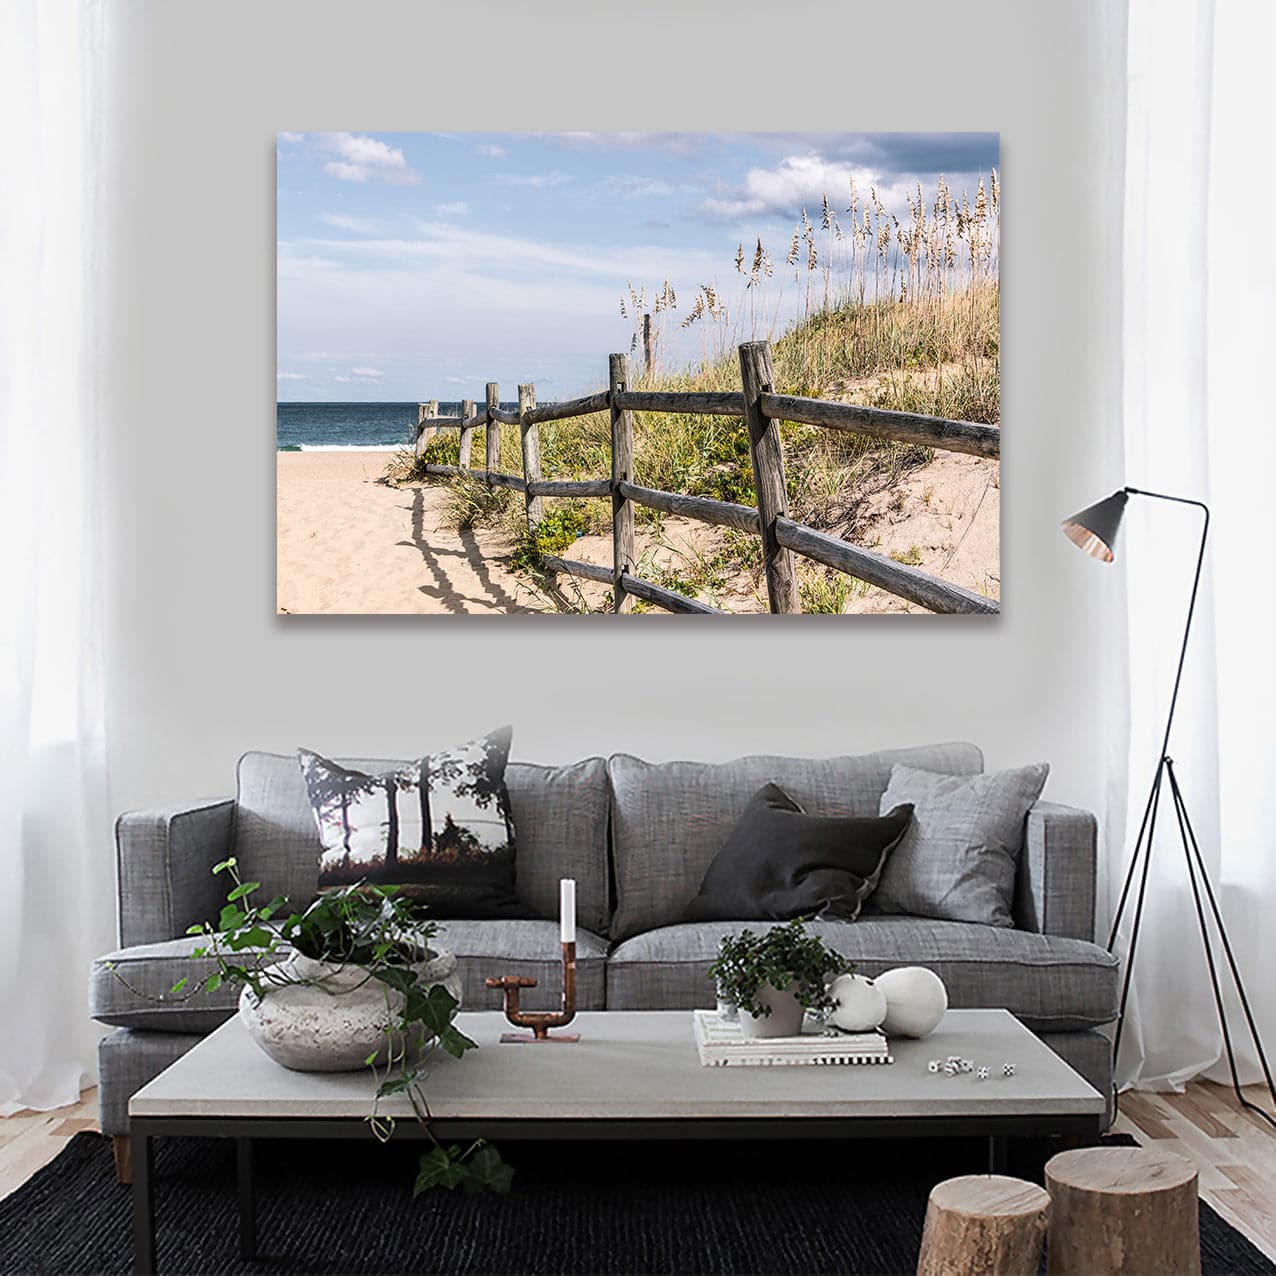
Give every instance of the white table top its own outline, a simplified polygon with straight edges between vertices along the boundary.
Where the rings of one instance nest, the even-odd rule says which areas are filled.
[[[456,1025],[481,1046],[458,1060],[436,1050],[424,1084],[433,1116],[443,1119],[650,1119],[1099,1115],[1105,1099],[1006,1010],[950,1010],[934,1033],[922,1040],[894,1039],[892,1065],[708,1067],[699,1064],[691,1012],[581,1012],[569,1027],[582,1038],[576,1044],[501,1044],[498,1037],[511,1027],[500,1012],[462,1013]],[[374,1087],[369,1073],[300,1073],[277,1066],[257,1047],[236,1015],[131,1097],[129,1113],[137,1117],[362,1118],[368,1114]],[[928,1073],[927,1060],[959,1054],[992,1068],[992,1077],[981,1083],[973,1073],[950,1077]],[[380,1106],[387,1115],[410,1116],[407,1100],[397,1095]],[[1015,1076],[1002,1077],[1003,1062],[1015,1064]]]

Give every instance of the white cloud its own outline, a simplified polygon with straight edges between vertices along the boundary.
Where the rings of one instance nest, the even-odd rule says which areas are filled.
[[[608,194],[614,194],[629,198],[643,198],[664,197],[672,194],[674,189],[668,182],[645,176],[631,175],[629,176],[609,176],[599,183],[598,190]]]
[[[381,370],[368,367],[356,367],[352,369],[353,375],[371,378],[378,378],[385,375]]]
[[[294,144],[299,143],[305,139],[302,133],[290,131],[280,131],[277,135],[277,142],[283,144]]]
[[[445,382],[451,384],[464,385],[470,383],[475,379],[452,375],[448,375],[443,378]]]
[[[337,363],[348,363],[357,359],[378,359],[384,356],[379,352],[338,352],[312,351],[302,353],[296,357],[299,361],[308,362]]]
[[[383,232],[387,225],[381,219],[353,216],[339,213],[323,212],[319,214],[320,220],[335,228],[345,230],[357,234],[377,234]]]
[[[459,200],[435,205],[434,210],[435,215],[440,217],[457,216],[462,216],[468,213],[468,206],[465,201]]]
[[[813,217],[819,210],[825,193],[840,211],[849,193],[849,181],[853,176],[858,190],[866,195],[871,187],[876,187],[883,203],[895,210],[905,207],[905,192],[912,190],[912,183],[906,180],[883,182],[882,175],[874,170],[830,162],[816,155],[792,155],[784,157],[773,169],[751,168],[740,187],[700,202],[699,210],[709,216],[729,221],[751,217],[781,214],[788,216],[795,215],[805,206]]]
[[[554,170],[546,173],[532,174],[497,174],[497,179],[502,185],[538,189],[556,187],[572,181],[571,175],[558,170]]]
[[[304,374],[289,372],[277,372],[277,380],[308,380],[309,378]]]
[[[496,144],[479,144],[474,147],[475,154],[490,158],[500,158],[505,156],[507,152],[505,148]]]
[[[626,279],[651,280],[677,276],[687,279],[710,279],[727,259],[724,253],[692,249],[677,250],[664,245],[624,245],[601,247],[569,245],[486,232],[444,221],[418,221],[421,239],[394,238],[311,241],[311,246],[324,252],[388,262],[400,270],[418,270],[426,262],[445,267],[461,266],[466,272],[493,274],[498,270],[537,274],[538,282],[550,283],[541,267],[549,267],[551,276],[566,272],[613,281],[618,289]],[[554,287],[560,287],[561,279],[554,279]]]
[[[408,165],[402,149],[390,146],[372,137],[344,132],[321,134],[318,141],[322,149],[337,156],[324,165],[324,172],[341,180],[363,182],[375,177],[393,184],[417,184],[420,180],[419,175]]]

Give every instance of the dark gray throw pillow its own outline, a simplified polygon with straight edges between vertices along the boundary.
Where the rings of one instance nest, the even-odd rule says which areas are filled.
[[[825,817],[808,814],[776,784],[766,784],[753,798],[706,872],[699,892],[683,912],[684,921],[727,920],[781,920],[821,913],[854,920],[864,900],[876,884],[886,857],[906,832],[913,808],[905,803],[880,817]]]

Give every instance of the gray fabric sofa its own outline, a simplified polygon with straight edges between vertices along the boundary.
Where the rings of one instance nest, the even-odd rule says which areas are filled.
[[[523,1000],[532,1007],[555,1003],[559,986],[557,882],[574,876],[578,903],[578,1004],[581,1009],[690,1009],[713,1002],[707,970],[722,935],[759,922],[679,924],[681,912],[751,796],[766,781],[775,781],[816,814],[875,814],[895,762],[957,775],[982,771],[982,753],[972,744],[948,744],[827,759],[753,756],[722,764],[683,762],[653,764],[623,754],[556,767],[510,762],[506,777],[518,839],[517,890],[537,920],[441,922],[440,944],[457,954],[467,1008],[500,1009],[500,993],[485,986],[486,976],[515,972],[541,981]],[[155,1002],[184,974],[196,982],[187,927],[218,915],[226,882],[210,869],[229,854],[237,855],[246,878],[262,881],[264,894],[309,900],[317,885],[318,838],[296,758],[255,752],[240,758],[236,798],[124,814],[117,823],[120,950],[96,960],[89,975],[92,1017],[112,1028],[99,1048],[100,1110],[104,1133],[126,1135],[129,1096],[234,1012],[235,991],[226,988],[179,1003]],[[999,1006],[1011,1010],[1104,1094],[1111,1095],[1111,1049],[1101,1029],[1117,1015],[1118,962],[1094,942],[1096,824],[1090,813],[1040,802],[1027,817],[1018,872],[1015,929],[871,913],[854,922],[818,921],[814,929],[868,974],[903,963],[929,966],[945,980],[953,1007]],[[353,759],[358,769],[387,770],[395,761]],[[113,962],[141,997],[107,968]]]

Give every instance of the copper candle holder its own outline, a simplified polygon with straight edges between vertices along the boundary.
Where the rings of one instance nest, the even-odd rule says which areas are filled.
[[[576,942],[562,942],[563,986],[560,1011],[533,1012],[521,1010],[519,1004],[520,990],[537,986],[537,979],[511,975],[486,979],[486,987],[503,989],[505,1017],[514,1025],[532,1030],[528,1032],[504,1032],[499,1040],[503,1043],[554,1042],[576,1042],[580,1039],[577,1033],[550,1034],[549,1029],[565,1026],[574,1019],[576,1011]]]

